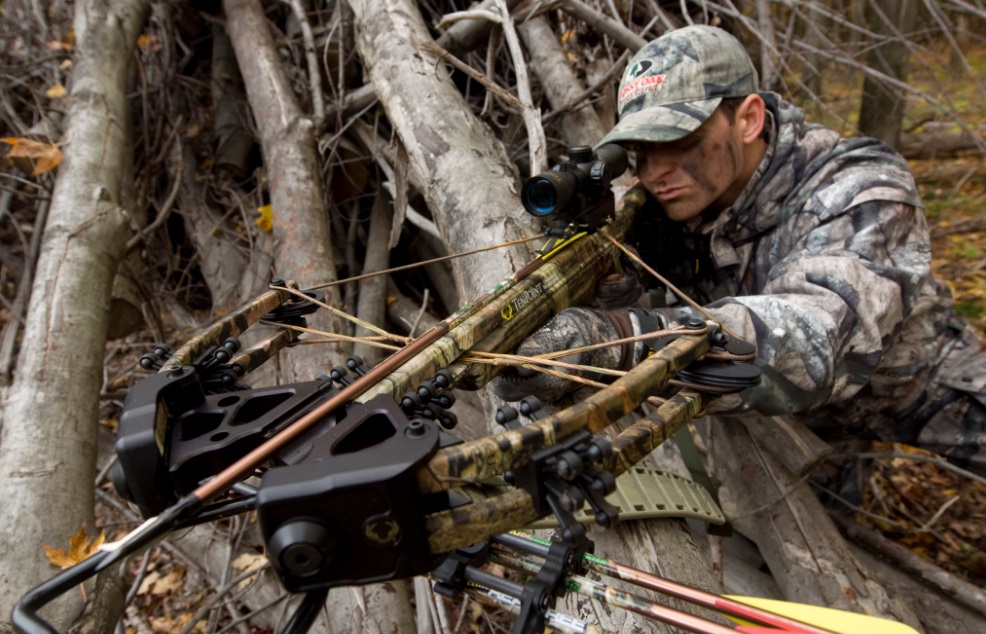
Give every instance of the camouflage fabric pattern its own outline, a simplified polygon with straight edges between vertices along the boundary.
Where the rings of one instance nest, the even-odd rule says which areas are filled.
[[[974,368],[986,369],[981,349],[979,338],[966,329],[964,343],[957,343],[959,331],[951,328],[951,299],[946,286],[931,275],[929,233],[913,177],[904,160],[888,146],[868,138],[843,139],[833,130],[805,123],[803,111],[769,93],[764,94],[772,124],[767,155],[733,206],[684,234],[683,239],[706,257],[684,292],[701,299],[713,315],[757,347],[763,383],[745,392],[741,403],[728,414],[754,410],[766,415],[796,415],[830,439],[836,431],[927,446],[980,472],[986,472],[982,448],[986,418],[986,377]],[[958,386],[978,395],[978,400],[955,391]]]
[[[566,350],[580,348],[597,342],[615,340],[621,337],[612,320],[598,311],[587,308],[578,307],[562,311],[521,343],[516,352],[520,356],[534,356],[545,350]],[[556,376],[521,367],[507,367],[497,376],[492,385],[495,395],[508,402],[518,401],[532,392],[548,402],[558,401],[561,397],[579,387],[578,383]],[[622,347],[605,347],[588,351],[572,353],[556,360],[567,363],[610,369],[620,369],[623,353]],[[576,372],[581,376],[597,381],[605,380],[605,376],[592,372]]]
[[[695,25],[671,31],[646,45],[632,58],[622,79],[618,95],[619,122],[599,144],[624,141],[641,141],[664,142],[682,138],[702,125],[716,109],[724,97],[743,97],[758,91],[757,72],[739,41],[722,29],[703,25]]]

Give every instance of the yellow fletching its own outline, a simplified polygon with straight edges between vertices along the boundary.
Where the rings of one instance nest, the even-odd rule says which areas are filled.
[[[725,595],[728,599],[822,628],[830,631],[834,634],[919,634],[916,630],[906,624],[877,617],[848,612],[831,608],[753,597]]]

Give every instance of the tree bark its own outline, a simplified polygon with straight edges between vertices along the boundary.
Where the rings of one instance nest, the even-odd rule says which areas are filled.
[[[0,558],[4,563],[4,574],[0,576],[0,619],[7,621],[13,606],[25,591],[58,572],[44,559],[42,545],[67,549],[69,538],[85,524],[89,536],[94,536],[92,484],[95,474],[98,404],[112,283],[129,234],[128,211],[119,205],[124,198],[126,164],[131,161],[126,99],[131,53],[151,6],[147,0],[121,2],[90,0],[77,2],[74,27],[77,44],[66,129],[71,141],[65,148],[47,222],[15,377],[3,408],[3,427],[0,439],[0,498],[5,501],[0,523]],[[77,616],[82,606],[81,593],[70,593],[44,614],[62,629]]]
[[[711,431],[710,453],[715,457],[712,463],[714,478],[721,483],[719,493],[724,513],[735,528],[756,543],[786,600],[821,605],[900,620],[913,626],[919,626],[918,620],[904,597],[892,597],[857,561],[804,478],[781,464],[768,449],[757,443],[744,425],[736,421],[715,419],[708,424]]]
[[[908,72],[909,45],[903,39],[902,33],[909,33],[913,27],[917,11],[916,0],[872,0],[872,30],[891,39],[882,46],[874,47],[868,56],[868,66],[896,80],[906,81]],[[898,144],[906,100],[896,89],[867,74],[864,80],[858,127],[862,134],[879,139],[896,148]]]
[[[261,143],[274,222],[273,229],[275,240],[274,268],[276,276],[285,280],[297,280],[302,287],[336,281],[328,219],[322,188],[313,121],[301,112],[286,75],[259,2],[255,0],[224,0],[227,28],[243,78]],[[290,351],[281,359],[281,369],[287,382],[308,379],[320,369],[327,370],[335,364],[332,359],[344,356],[350,348],[342,343],[327,346],[304,346]],[[348,327],[337,317],[321,311],[308,321],[310,327],[335,332],[348,332]],[[342,306],[337,287],[328,287],[325,300],[332,306]]]
[[[390,249],[388,242],[390,234],[392,215],[387,196],[383,191],[379,191],[372,207],[363,274],[384,270],[388,266]],[[375,325],[383,324],[386,313],[387,289],[387,278],[381,275],[364,279],[360,283],[357,306],[357,316],[362,320]],[[355,343],[353,354],[363,358],[369,365],[373,365],[386,354],[382,349],[362,343]],[[362,328],[357,328],[356,336],[365,336],[374,334]]]
[[[485,125],[478,121],[440,63],[432,54],[421,52],[418,42],[432,41],[416,3],[405,0],[368,1],[350,0],[355,19],[357,47],[369,78],[408,156],[410,181],[423,196],[449,251],[465,251],[512,239],[532,230],[519,204],[516,168],[508,160],[506,151]],[[473,297],[490,288],[529,260],[530,253],[516,246],[488,256],[453,261],[452,270],[460,297]],[[364,626],[390,626],[409,613],[403,603],[409,595],[403,582],[386,593],[363,589],[367,603]]]
[[[410,181],[423,195],[450,252],[469,250],[519,237],[525,232],[534,232],[519,203],[516,168],[510,163],[505,150],[487,127],[477,120],[436,56],[421,51],[418,43],[431,40],[416,3],[405,0],[386,0],[382,2],[351,0],[357,33],[357,46],[377,95],[406,150],[410,163]],[[498,251],[496,255],[453,261],[452,268],[461,297],[473,297],[490,288],[530,259],[530,252],[520,246]]]
[[[574,101],[584,90],[582,83],[576,75],[560,46],[548,20],[542,16],[525,21],[518,29],[531,58],[530,63],[552,107],[556,109],[566,106]],[[570,147],[578,145],[594,146],[602,139],[606,132],[599,117],[590,104],[582,102],[566,114],[562,114],[560,126],[565,143]]]

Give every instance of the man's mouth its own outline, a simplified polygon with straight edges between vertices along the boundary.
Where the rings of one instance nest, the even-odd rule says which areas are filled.
[[[655,197],[662,201],[666,201],[674,199],[683,193],[685,189],[684,187],[666,187],[655,191]]]

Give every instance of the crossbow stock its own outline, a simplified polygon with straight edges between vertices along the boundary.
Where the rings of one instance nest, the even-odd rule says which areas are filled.
[[[616,211],[607,186],[588,207],[592,224],[549,230],[549,243],[530,264],[370,369],[357,358],[313,381],[273,387],[246,387],[240,380],[299,337],[294,329],[321,301],[320,294],[283,282],[211,326],[176,351],[160,347],[140,361],[143,368],[158,371],[131,389],[121,414],[113,479],[118,493],[138,508],[147,521],[121,540],[29,592],[16,606],[11,620],[16,630],[30,634],[56,631],[36,613],[44,604],[96,574],[147,548],[176,529],[256,510],[271,564],[287,591],[306,594],[285,632],[307,632],[331,588],[430,574],[441,594],[482,593],[520,614],[514,632],[601,630],[553,611],[555,597],[574,588],[694,632],[736,632],[735,627],[675,610],[587,579],[587,571],[605,574],[733,616],[757,631],[844,632],[786,616],[775,606],[757,606],[710,594],[595,557],[584,528],[573,513],[587,501],[596,522],[607,527],[618,520],[616,508],[607,500],[617,477],[628,470],[723,392],[737,391],[756,381],[751,346],[728,335],[715,322],[699,322],[659,333],[647,343],[657,351],[623,376],[573,406],[543,415],[533,400],[521,405],[530,422],[521,425],[513,409],[497,414],[507,431],[467,443],[454,437],[453,388],[479,389],[493,377],[496,366],[471,362],[493,353],[508,353],[559,310],[588,301],[597,279],[621,257],[617,245],[644,202],[644,191],[632,188]],[[658,393],[664,403],[609,440],[599,433]],[[552,514],[561,528],[554,543],[510,533]],[[288,326],[243,351],[237,337],[258,321]],[[492,559],[519,569],[532,577],[525,585],[493,575],[480,567]],[[485,484],[497,476],[506,481],[492,495]],[[685,370],[686,385],[670,385]]]

